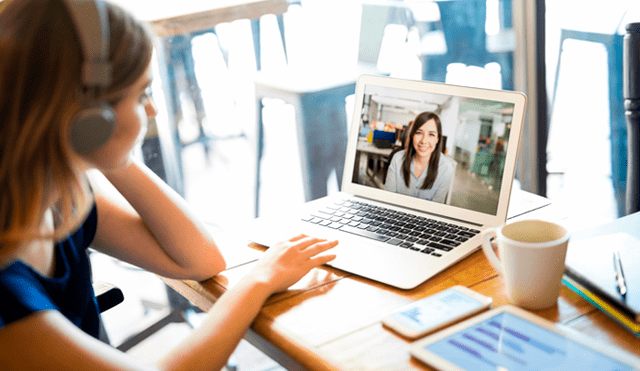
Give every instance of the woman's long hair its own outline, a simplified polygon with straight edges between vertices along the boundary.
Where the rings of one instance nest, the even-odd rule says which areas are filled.
[[[405,151],[405,156],[402,165],[402,171],[405,184],[408,188],[410,185],[410,180],[411,164],[416,153],[414,146],[414,136],[420,127],[427,122],[432,119],[435,121],[437,129],[437,135],[438,141],[429,159],[427,174],[425,179],[420,189],[431,189],[438,175],[438,166],[440,158],[442,138],[442,126],[440,118],[436,113],[430,112],[421,112],[414,120],[410,130],[408,144]]]
[[[5,0],[0,16],[0,248],[39,238],[58,238],[74,230],[84,218],[92,201],[82,172],[72,165],[73,151],[69,143],[69,133],[72,119],[87,101],[81,78],[81,70],[83,55],[80,42],[70,15],[63,0]],[[109,57],[113,72],[111,85],[98,97],[114,105],[146,70],[150,63],[153,47],[149,30],[118,7],[107,4],[110,29],[110,46]],[[55,235],[44,236],[39,230],[45,214],[54,202],[58,213]]]

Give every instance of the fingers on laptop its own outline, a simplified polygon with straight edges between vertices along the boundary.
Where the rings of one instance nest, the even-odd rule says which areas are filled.
[[[308,236],[304,234],[300,234],[293,237],[288,240],[290,242],[295,242],[307,237],[309,237]]]

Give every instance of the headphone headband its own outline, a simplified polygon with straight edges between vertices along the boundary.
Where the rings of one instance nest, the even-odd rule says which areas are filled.
[[[105,4],[101,1],[97,0],[64,0],[75,26],[75,29],[80,39],[84,56],[84,63],[82,69],[82,74],[83,84],[88,87],[97,87],[101,88],[106,87],[111,83],[111,66],[108,59],[109,55],[109,33],[108,18]]]

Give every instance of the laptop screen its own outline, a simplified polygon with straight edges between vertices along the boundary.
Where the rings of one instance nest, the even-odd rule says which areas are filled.
[[[448,211],[453,216],[462,216],[466,210],[472,215],[501,216],[507,212],[498,208],[505,197],[507,203],[514,175],[516,154],[524,110],[524,96],[519,93],[463,87],[435,83],[419,82],[382,77],[363,76],[359,82],[349,142],[348,167],[351,171],[349,183],[373,198],[392,203],[399,199],[401,204],[424,210]]]

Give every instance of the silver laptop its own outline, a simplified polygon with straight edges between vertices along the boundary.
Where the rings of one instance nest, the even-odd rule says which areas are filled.
[[[505,223],[515,170],[518,147],[525,112],[526,98],[523,93],[456,86],[430,82],[406,80],[381,76],[363,75],[358,79],[355,95],[355,105],[350,126],[341,192],[308,202],[301,206],[299,213],[263,216],[252,221],[248,230],[250,240],[267,246],[300,233],[341,241],[332,252],[338,257],[327,265],[402,289],[412,289],[467,256],[480,247],[481,230]],[[410,133],[410,124],[419,113],[434,112],[441,120],[442,136],[437,147],[440,156],[437,176],[429,189],[420,189],[424,182],[418,177],[407,187],[401,165],[406,154],[420,151],[398,151],[391,147],[402,144],[401,132]],[[419,132],[429,132],[429,120]],[[408,177],[415,176],[413,163]],[[413,142],[420,143],[416,132]],[[388,190],[394,182],[396,188]]]

